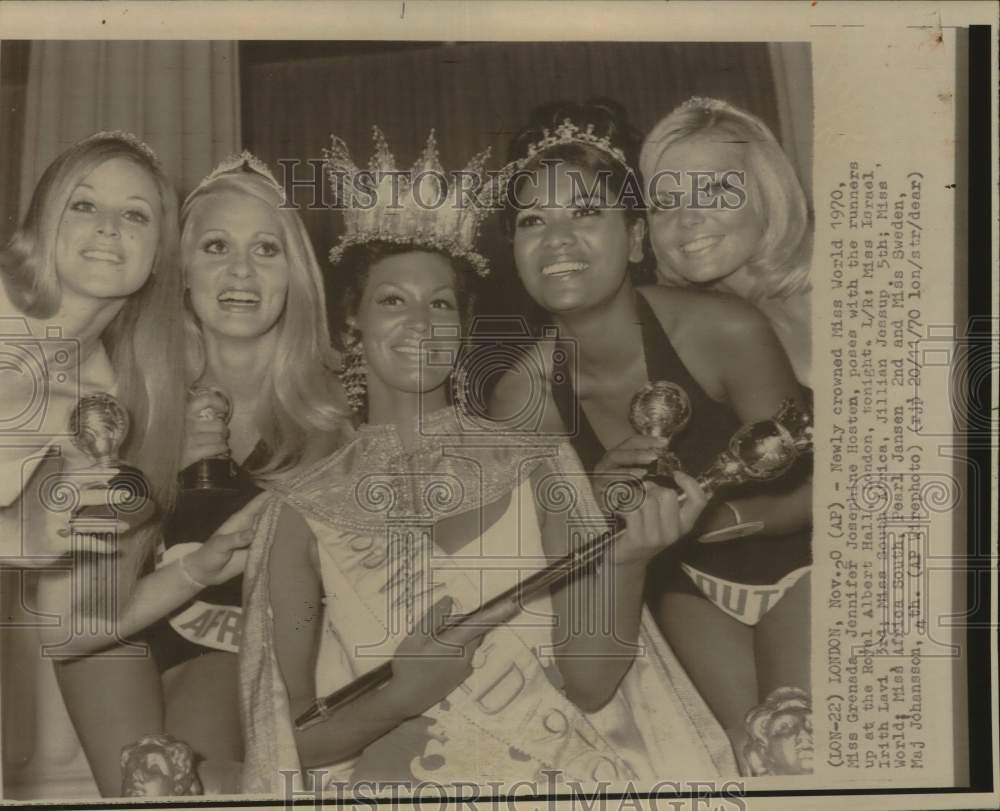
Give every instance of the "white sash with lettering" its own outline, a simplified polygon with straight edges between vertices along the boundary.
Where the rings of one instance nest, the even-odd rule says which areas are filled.
[[[168,621],[175,632],[194,644],[232,653],[238,653],[242,629],[242,608],[238,606],[218,605],[195,599],[182,611],[172,616]],[[198,548],[202,544],[189,542],[174,545],[164,551],[159,566],[167,565],[181,558]]]

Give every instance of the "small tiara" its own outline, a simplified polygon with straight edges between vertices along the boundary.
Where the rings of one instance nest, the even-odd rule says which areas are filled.
[[[222,176],[243,170],[252,172],[261,176],[276,192],[280,198],[282,207],[285,203],[285,196],[283,187],[279,184],[268,166],[262,161],[247,150],[232,154],[223,159],[197,186],[188,196],[189,199]]]
[[[728,102],[717,98],[696,96],[690,98],[681,104],[677,109],[686,111],[693,109],[708,111],[722,111],[729,112],[737,110]]]
[[[516,162],[520,168],[540,153],[558,145],[574,143],[580,143],[601,150],[615,159],[628,169],[628,164],[624,151],[614,146],[607,136],[599,136],[594,133],[594,124],[588,124],[583,130],[569,118],[565,118],[560,125],[551,131],[546,128],[542,130],[543,136],[540,140],[528,146],[526,157]]]
[[[158,166],[160,162],[158,157],[154,150],[146,143],[133,133],[122,130],[107,130],[97,132],[81,140],[81,144],[99,140],[119,140],[127,143],[138,151],[151,162]]]

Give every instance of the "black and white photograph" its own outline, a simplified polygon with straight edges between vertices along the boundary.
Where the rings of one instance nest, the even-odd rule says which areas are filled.
[[[263,15],[253,37],[223,37],[228,3],[205,4],[205,30],[164,38],[108,12],[109,33],[9,37],[0,13],[0,742],[3,801],[96,802],[109,798],[408,803],[617,800],[746,807],[833,807],[869,790],[944,787],[983,792],[995,771],[995,740],[973,720],[995,714],[995,696],[970,687],[991,656],[964,606],[973,580],[937,562],[990,546],[970,456],[952,453],[960,407],[970,426],[996,358],[964,332],[973,285],[963,268],[962,210],[932,184],[961,175],[966,146],[933,169],[835,123],[828,100],[866,91],[829,77],[852,45],[840,28],[803,25],[769,37],[757,19],[742,38],[691,23],[674,37],[646,3],[621,4],[634,34],[555,35],[556,7],[613,23],[610,3],[373,3],[370,28],[358,28],[359,4],[342,3],[344,27],[326,30],[303,11],[297,37],[269,35]],[[907,50],[930,78],[900,103],[952,86],[925,139],[967,128],[971,90],[959,92],[979,35],[956,24],[947,31],[948,62]],[[519,13],[515,37],[489,27],[490,11]],[[872,22],[850,36],[884,41]],[[928,269],[946,255],[947,279]]]

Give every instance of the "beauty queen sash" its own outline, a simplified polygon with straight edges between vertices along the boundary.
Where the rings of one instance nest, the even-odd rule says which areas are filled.
[[[560,692],[558,668],[546,650],[551,638],[551,607],[547,596],[532,602],[518,619],[487,634],[475,659],[473,675],[437,706],[375,741],[357,760],[324,770],[324,780],[348,783],[362,779],[432,780],[445,785],[459,781],[531,781],[551,790],[553,772],[560,781],[584,785],[632,783],[639,790],[666,779],[698,779],[737,774],[727,739],[645,613],[637,656],[614,698],[597,713],[582,713]],[[448,556],[434,541],[436,522],[420,521],[341,527],[328,500],[318,511],[298,495],[291,498],[317,535],[326,601],[326,624],[316,677],[320,692],[330,692],[390,658],[411,620],[446,593],[456,599],[456,610],[467,611],[545,564],[531,478],[512,479],[502,517],[479,536]],[[263,514],[247,565],[241,699],[247,737],[244,789],[250,793],[276,793],[286,789],[282,769],[298,775],[299,766],[284,688],[274,656],[267,586],[267,558],[282,500],[276,497]],[[565,470],[567,459],[562,449],[556,468]]]

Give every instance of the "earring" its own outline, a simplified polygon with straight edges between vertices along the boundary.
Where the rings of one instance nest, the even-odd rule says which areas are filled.
[[[361,415],[365,413],[367,405],[367,366],[361,341],[359,335],[350,345],[345,357],[344,369],[341,374],[341,380],[345,390],[349,406],[356,414]]]
[[[449,379],[451,398],[452,403],[459,413],[465,415],[469,413],[468,373],[460,358],[455,365]]]

